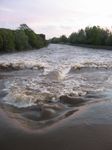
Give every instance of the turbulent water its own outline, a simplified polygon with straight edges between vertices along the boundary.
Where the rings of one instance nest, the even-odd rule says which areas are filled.
[[[17,114],[21,114],[21,117],[26,118],[37,122],[39,127],[43,127],[47,123],[52,123],[67,117],[71,115],[78,110],[79,105],[88,105],[93,103],[102,101],[111,100],[112,96],[112,51],[102,50],[97,50],[88,48],[84,48],[72,46],[54,44],[50,44],[48,47],[38,50],[36,50],[11,54],[5,54],[0,56],[0,100],[1,104],[5,107],[14,107],[10,108],[12,112],[16,112]]]

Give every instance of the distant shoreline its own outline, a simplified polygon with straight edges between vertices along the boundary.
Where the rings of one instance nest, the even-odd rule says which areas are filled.
[[[100,49],[108,50],[112,50],[112,46],[108,46],[100,45],[96,45],[82,44],[72,44],[68,43],[67,45],[75,46],[87,48]]]
[[[112,46],[99,45],[95,45],[85,44],[78,44],[64,43],[48,43],[51,44],[60,44],[67,45],[80,47],[87,48],[98,49],[111,50],[112,50]]]

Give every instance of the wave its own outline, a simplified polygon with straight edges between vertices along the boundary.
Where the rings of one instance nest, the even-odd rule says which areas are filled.
[[[75,71],[79,71],[84,70],[88,71],[95,70],[111,69],[112,69],[112,63],[110,62],[104,63],[106,62],[90,62],[92,61],[89,62],[77,63],[71,66],[69,73],[71,73]]]
[[[64,95],[66,95],[74,97],[84,97],[88,92],[89,91],[93,91],[97,92],[102,91],[105,89],[101,86],[102,87],[94,87],[96,86],[91,87],[91,85],[86,86],[85,87],[86,83],[82,83],[82,79],[78,80],[58,80],[57,82],[57,77],[55,81],[53,77],[53,80],[46,79],[46,76],[42,78],[44,79],[39,80],[38,78],[36,79],[14,79],[14,80],[9,82],[9,81],[5,83],[5,90],[7,93],[3,99],[3,102],[14,106],[19,108],[32,106],[33,105],[44,105],[50,103],[55,103],[59,101],[61,96]]]
[[[18,62],[14,62],[10,63],[8,62],[0,63],[0,70],[3,71],[19,70],[30,69],[35,69],[36,71],[36,69],[40,70],[44,70],[48,68],[49,67],[48,64],[42,62],[38,62],[37,60],[37,62],[33,61],[22,61],[24,62],[20,61]]]
[[[62,71],[56,70],[52,70],[54,71],[50,71],[46,76],[46,79],[59,81],[60,80],[64,79],[64,73]]]

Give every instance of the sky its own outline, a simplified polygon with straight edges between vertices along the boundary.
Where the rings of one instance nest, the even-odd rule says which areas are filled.
[[[19,25],[25,23],[37,33],[42,33],[46,34],[47,39],[55,36],[59,36],[63,34],[67,35],[68,36],[73,32],[77,31],[82,28],[84,28],[88,26],[98,25],[102,27],[111,29],[112,27],[112,0],[0,0],[0,28],[9,28],[14,29],[19,27]]]

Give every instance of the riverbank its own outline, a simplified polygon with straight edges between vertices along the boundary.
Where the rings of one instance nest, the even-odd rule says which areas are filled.
[[[68,43],[67,45],[76,46],[86,48],[98,49],[111,50],[112,50],[112,46],[108,46],[100,45],[96,45],[82,44],[72,44]]]

